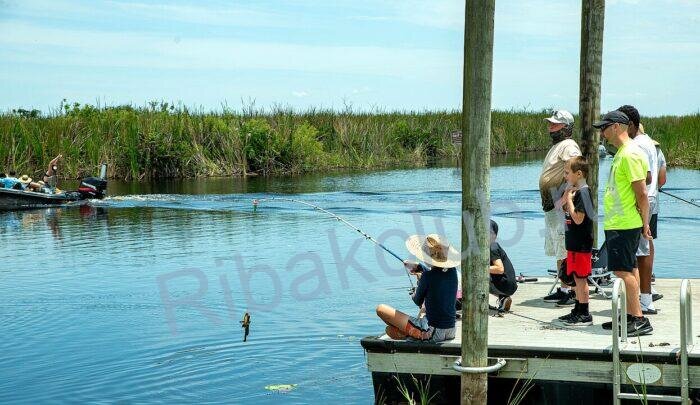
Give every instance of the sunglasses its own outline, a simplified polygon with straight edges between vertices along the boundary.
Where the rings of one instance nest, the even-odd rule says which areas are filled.
[[[609,123],[611,124],[608,124],[604,126],[600,129],[601,133],[605,131],[608,128],[614,125],[614,123]]]

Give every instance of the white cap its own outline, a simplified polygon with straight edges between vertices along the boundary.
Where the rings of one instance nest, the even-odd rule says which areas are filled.
[[[557,124],[574,125],[574,120],[573,115],[569,112],[565,110],[556,110],[551,117],[545,119],[546,121]]]

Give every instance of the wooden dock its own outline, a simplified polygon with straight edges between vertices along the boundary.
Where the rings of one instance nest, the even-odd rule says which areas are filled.
[[[494,361],[500,357],[507,361],[503,368],[489,376],[489,403],[506,403],[514,384],[520,379],[519,386],[531,378],[535,385],[523,403],[556,403],[564,400],[568,403],[590,403],[595,398],[602,403],[612,403],[613,374],[612,331],[602,329],[601,324],[611,319],[612,301],[591,293],[590,311],[595,324],[584,327],[566,327],[555,319],[569,312],[572,307],[560,307],[541,301],[553,280],[541,277],[537,283],[522,283],[513,298],[512,312],[500,315],[494,314],[489,319],[489,358]],[[620,364],[623,392],[635,392],[645,385],[649,394],[679,395],[681,383],[679,352],[681,344],[679,299],[681,279],[657,279],[654,288],[665,297],[655,303],[659,313],[649,316],[654,330],[651,335],[630,338],[621,344]],[[460,374],[451,367],[460,354],[461,325],[458,319],[457,334],[454,340],[436,344],[392,340],[386,335],[362,339],[362,345],[366,352],[368,368],[372,373],[375,392],[391,403],[399,397],[394,394],[396,382],[394,375],[405,377],[412,375],[431,378],[431,387],[438,387],[440,392],[435,398],[436,403],[459,403]],[[700,347],[690,345],[688,354],[690,398],[698,398],[700,394]],[[700,303],[700,285],[696,285],[691,302]],[[700,325],[700,310],[693,313],[693,325]],[[639,367],[646,368],[644,384],[639,380]],[[700,330],[696,329],[692,336],[697,342]]]

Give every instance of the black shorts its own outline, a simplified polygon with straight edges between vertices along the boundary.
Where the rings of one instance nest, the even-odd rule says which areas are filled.
[[[491,276],[489,284],[489,293],[500,297],[503,296],[512,296],[518,288],[516,281],[510,282],[503,278]]]
[[[638,248],[641,235],[641,228],[626,230],[605,230],[606,244],[608,255],[608,270],[615,271],[631,271],[637,267],[636,254]]]
[[[658,214],[652,214],[649,223],[651,234],[654,240],[657,238],[657,230]]]

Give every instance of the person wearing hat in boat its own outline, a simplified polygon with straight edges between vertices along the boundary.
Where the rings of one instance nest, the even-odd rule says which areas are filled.
[[[26,175],[22,175],[19,179],[19,184],[21,185],[21,189],[25,191],[29,191],[40,192],[42,188],[43,187],[39,184],[34,182],[32,178],[25,174]]]
[[[408,238],[405,244],[408,249],[423,264],[407,261],[403,262],[406,267],[419,280],[416,288],[411,297],[418,307],[425,306],[425,316],[418,318],[410,316],[383,303],[376,308],[377,315],[387,324],[386,333],[393,339],[404,339],[409,337],[418,340],[436,342],[453,339],[455,335],[455,321],[456,311],[455,307],[458,279],[456,268],[461,262],[461,255],[449,242],[445,236],[435,234],[423,235],[414,235]]]

